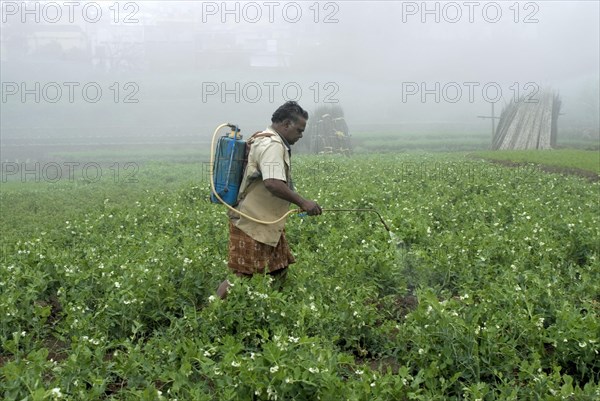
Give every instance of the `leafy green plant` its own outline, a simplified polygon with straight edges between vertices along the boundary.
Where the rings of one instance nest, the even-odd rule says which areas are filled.
[[[189,164],[147,164],[137,183],[128,187],[110,182],[84,184],[12,183],[0,193],[2,203],[37,205],[36,216],[27,215],[27,208],[2,209],[3,248],[0,272],[0,375],[0,393],[4,399],[142,400],[315,400],[417,400],[594,399],[600,395],[598,358],[600,298],[598,183],[532,170],[506,168],[452,154],[412,154],[329,157],[303,156],[296,159],[298,189],[327,208],[377,208],[394,232],[391,236],[372,213],[325,213],[318,218],[291,216],[285,229],[297,260],[280,291],[265,274],[244,280],[227,273],[227,220],[223,209],[207,202],[208,185]],[[227,277],[234,285],[225,302],[215,298],[216,286]]]

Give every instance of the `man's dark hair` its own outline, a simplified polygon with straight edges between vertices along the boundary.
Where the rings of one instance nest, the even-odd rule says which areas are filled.
[[[290,118],[294,123],[298,121],[301,116],[305,119],[308,119],[308,112],[301,108],[296,101],[288,101],[279,107],[273,114],[271,120],[273,123],[277,123],[282,122]]]

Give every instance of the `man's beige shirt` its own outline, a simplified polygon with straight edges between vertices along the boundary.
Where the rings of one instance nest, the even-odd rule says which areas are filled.
[[[256,138],[251,146],[245,175],[242,181],[239,193],[239,202],[237,209],[250,216],[263,221],[273,221],[278,219],[289,210],[290,202],[277,197],[270,193],[264,185],[264,179],[277,179],[286,182],[289,186],[291,181],[290,172],[290,161],[289,150],[278,133],[272,127],[268,127],[264,132],[273,133],[273,136]],[[262,224],[254,222],[246,218],[231,214],[233,224],[257,241],[272,246],[276,246],[285,226],[285,219],[275,224]]]

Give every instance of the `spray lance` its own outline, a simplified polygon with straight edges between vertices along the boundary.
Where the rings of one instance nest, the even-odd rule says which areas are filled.
[[[292,214],[301,214],[305,212],[300,209],[291,209],[275,221],[267,221],[259,220],[232,207],[236,202],[245,167],[244,162],[247,143],[242,138],[239,127],[235,124],[223,123],[216,128],[212,137],[211,146],[210,174],[211,196],[211,202],[224,204],[229,210],[254,222],[262,224],[276,224]],[[325,212],[364,212],[376,214],[392,239],[396,240],[395,236],[377,210],[370,208],[321,208]],[[216,139],[219,131],[228,126],[232,132],[221,137],[217,143]]]

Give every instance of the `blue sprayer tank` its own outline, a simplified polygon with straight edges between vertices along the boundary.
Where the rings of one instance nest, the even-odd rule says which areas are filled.
[[[246,142],[242,140],[238,126],[231,126],[232,129],[230,133],[219,138],[215,151],[213,171],[213,178],[216,191],[224,202],[232,206],[236,204],[242,178],[244,165]],[[210,200],[214,203],[221,203],[212,192]]]

